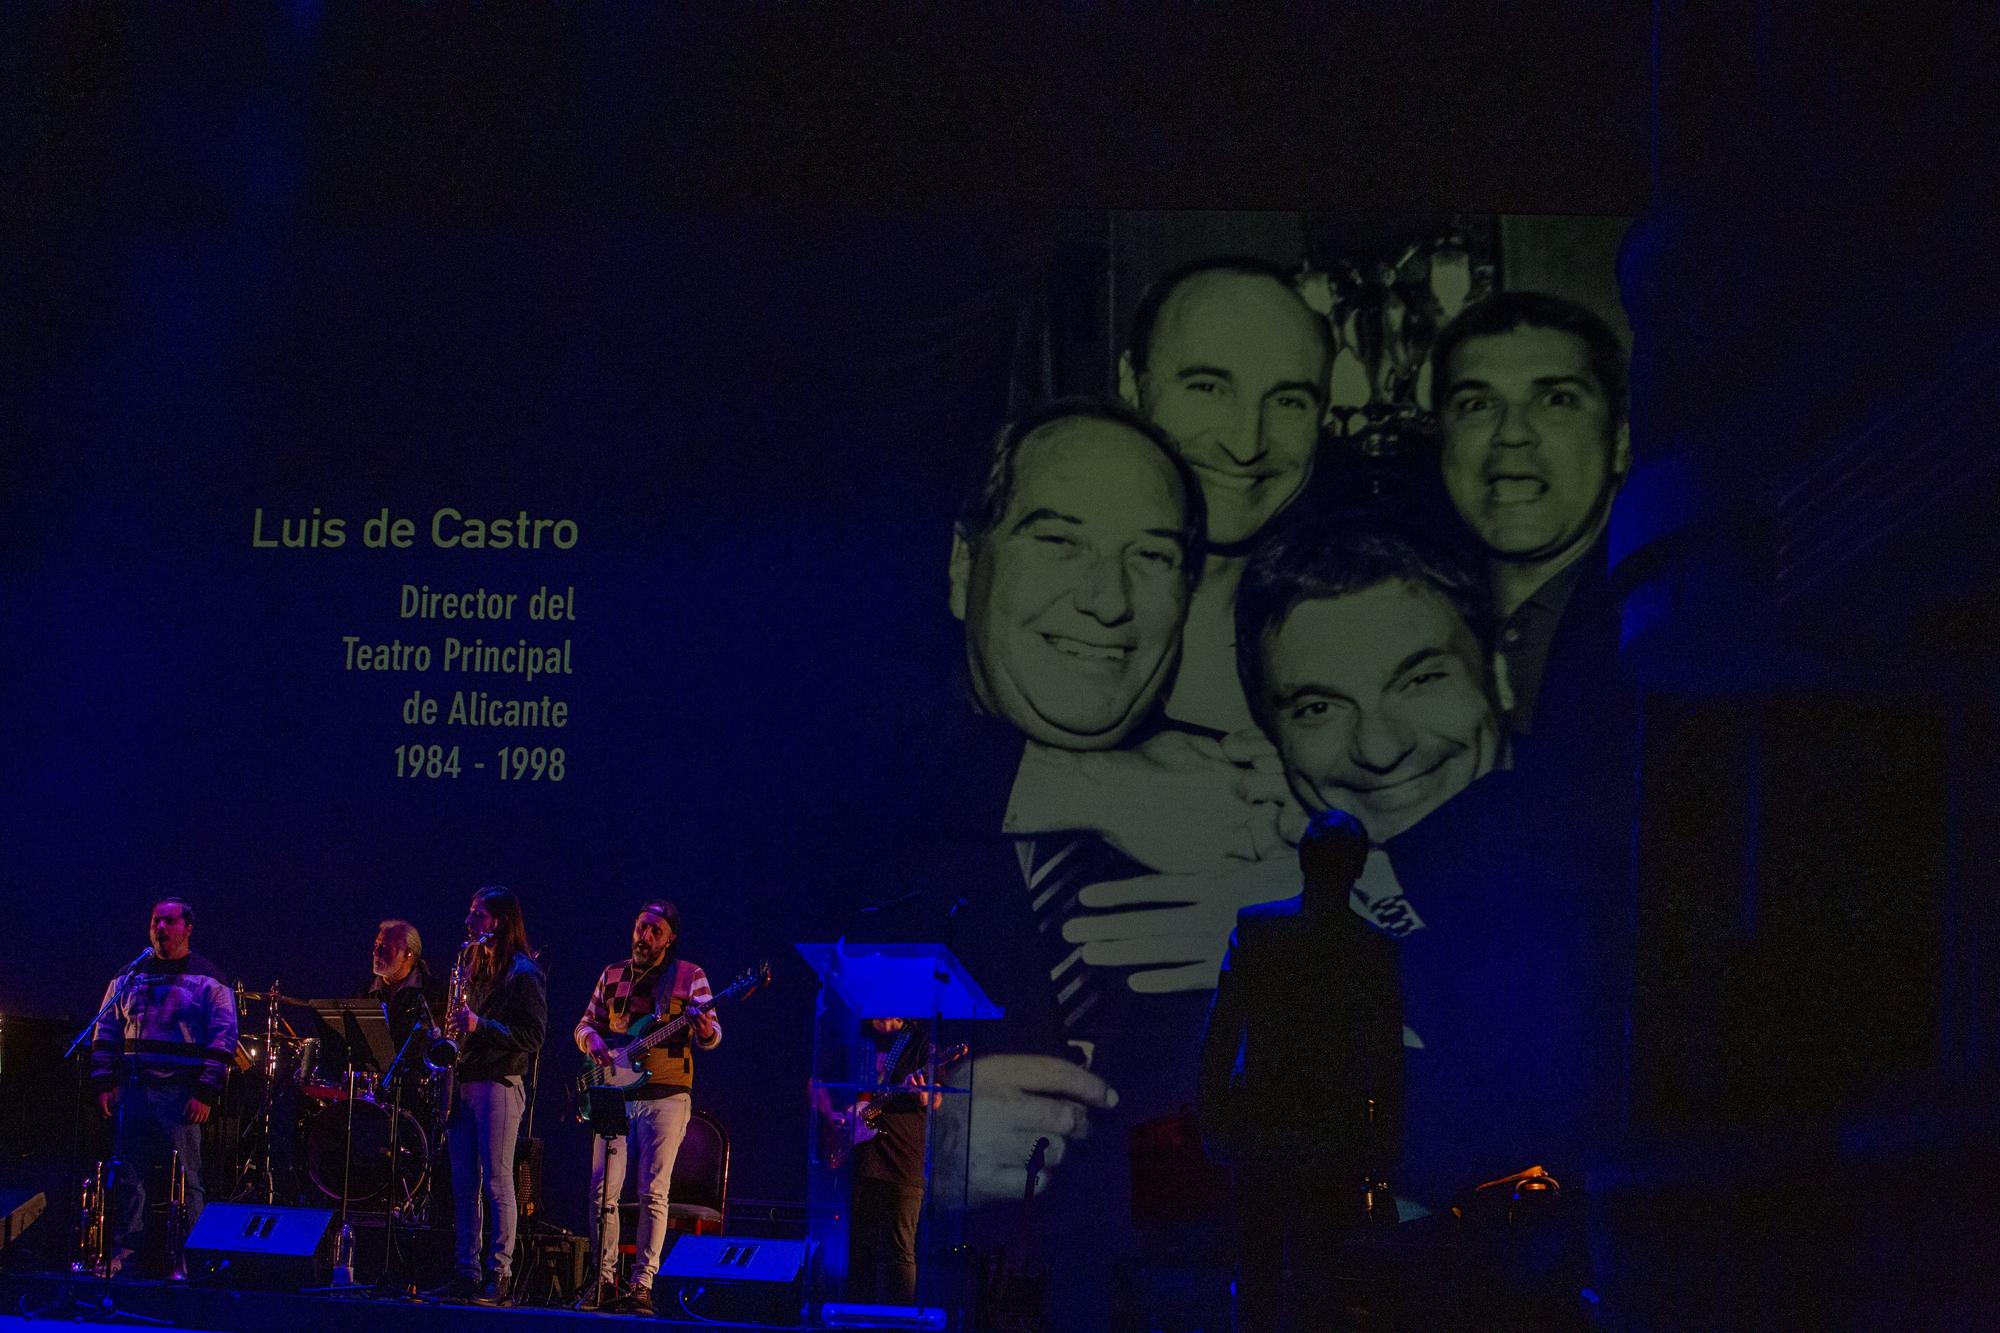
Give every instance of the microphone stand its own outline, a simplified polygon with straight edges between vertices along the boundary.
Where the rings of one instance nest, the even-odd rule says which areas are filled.
[[[353,1238],[348,1221],[349,1199],[351,1192],[351,1172],[353,1125],[357,1099],[356,1073],[350,1056],[346,1074],[346,1122],[335,1267],[335,1280],[331,1285],[301,1290],[301,1295],[373,1295],[373,1289],[353,1281]],[[393,1178],[393,1151],[391,1162]]]
[[[403,1283],[396,1283],[395,1233],[397,1216],[400,1210],[396,1197],[400,1181],[398,1171],[400,1160],[398,1145],[401,1114],[399,1074],[412,1043],[424,1028],[412,1026],[383,1078],[390,1090],[391,1112],[389,1135],[389,1163],[388,1193],[382,1270],[374,1289],[377,1295],[407,1297],[413,1284],[405,1274]],[[420,982],[418,999],[422,1002]]]
[[[71,1057],[93,1032],[103,1017],[125,998],[128,986],[121,983],[109,996],[97,1012],[74,1037],[62,1056],[65,1062]],[[154,950],[149,946],[116,976],[122,982],[129,982],[137,968],[154,955]]]
[[[80,1300],[69,1285],[64,1285],[56,1299],[46,1306],[31,1310],[24,1307],[22,1313],[27,1318],[66,1316],[73,1318],[89,1317],[98,1321],[146,1324],[166,1327],[170,1321],[118,1309],[111,1295],[112,1283],[107,1269],[101,1263],[88,1274],[78,1274],[79,1279],[94,1280],[98,1292],[95,1301]],[[76,1035],[64,1052],[62,1059],[65,1064],[94,1032],[97,1024],[126,997],[128,984],[118,984],[100,1008]],[[98,1197],[98,1206],[103,1226],[108,1233],[110,1208],[108,1197],[113,1175],[107,1170]],[[129,982],[137,968],[154,955],[154,950],[149,946],[114,978],[121,982]],[[72,1167],[80,1166],[83,1136],[81,1117],[75,1142],[80,1159]],[[87,1071],[79,1064],[79,1082],[87,1087]]]

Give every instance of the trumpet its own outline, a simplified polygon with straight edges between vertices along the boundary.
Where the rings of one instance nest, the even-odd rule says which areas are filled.
[[[186,1243],[190,1228],[190,1221],[186,1190],[186,1167],[178,1150],[171,1152],[168,1180],[168,1213],[167,1240],[169,1260],[169,1279],[175,1281],[185,1281],[187,1277]]]
[[[83,1178],[80,1195],[78,1254],[71,1266],[72,1273],[109,1277],[108,1182],[107,1163],[98,1161],[93,1174]]]
[[[459,1029],[456,1015],[465,1004],[472,956],[475,949],[491,942],[491,933],[477,935],[469,935],[459,952],[449,976],[445,1010],[441,1025],[434,1031],[425,1053],[425,1062],[433,1071],[446,1072],[455,1069],[465,1033]]]

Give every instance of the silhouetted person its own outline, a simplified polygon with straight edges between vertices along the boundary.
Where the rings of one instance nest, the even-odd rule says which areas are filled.
[[[1242,909],[1220,976],[1202,1051],[1200,1115],[1209,1152],[1234,1169],[1238,1226],[1238,1327],[1264,1330],[1333,1328],[1331,1276],[1338,1243],[1364,1220],[1367,1184],[1390,1158],[1400,1111],[1401,1039],[1395,941],[1350,910],[1349,896],[1371,850],[1367,832],[1353,815],[1329,809],[1315,816],[1299,846],[1302,891],[1295,897]]]

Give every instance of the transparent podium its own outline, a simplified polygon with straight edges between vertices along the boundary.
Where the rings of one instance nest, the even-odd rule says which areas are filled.
[[[962,1231],[969,1165],[965,1134],[940,1131],[947,1122],[965,1123],[969,1090],[948,1086],[952,1068],[971,1053],[949,1023],[1003,1017],[1003,1012],[943,945],[848,943],[797,945],[821,981],[815,1012],[808,1154],[808,1224],[813,1253],[808,1312],[818,1326],[944,1328],[966,1302]],[[894,1290],[897,1278],[881,1264],[854,1263],[855,1250],[871,1251],[866,1239],[857,1248],[853,1231],[858,1177],[869,1177],[863,1223],[871,1235],[878,1233],[882,1179],[893,1176],[907,1184],[917,1165],[920,1136],[923,1197],[917,1236],[916,1302]],[[882,1322],[888,1306],[900,1308],[908,1321]]]

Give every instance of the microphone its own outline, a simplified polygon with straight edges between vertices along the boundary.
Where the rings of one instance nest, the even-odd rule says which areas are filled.
[[[154,956],[154,949],[149,945],[122,970],[120,976],[133,971],[150,958]]]

